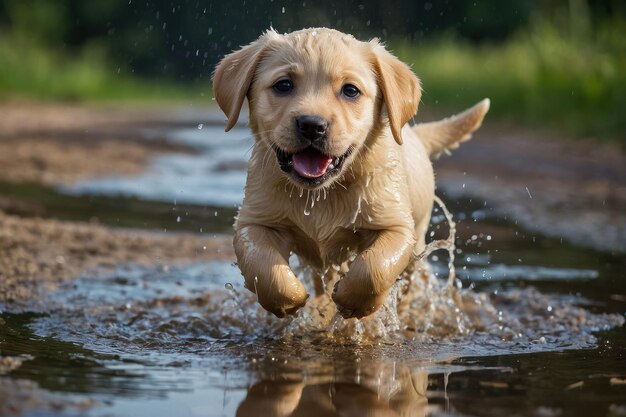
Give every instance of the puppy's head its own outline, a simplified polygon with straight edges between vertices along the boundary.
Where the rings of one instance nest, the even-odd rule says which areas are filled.
[[[401,128],[416,113],[421,91],[419,81],[410,69],[387,51],[377,41],[361,42],[350,36],[334,30],[319,28],[302,30],[281,36],[271,29],[253,43],[225,57],[217,66],[213,80],[216,100],[228,118],[226,130],[232,128],[237,121],[244,99],[248,98],[250,109],[250,124],[258,141],[272,149],[279,167],[289,179],[301,187],[311,189],[327,186],[341,176],[368,142],[388,128],[398,144],[402,143]]]

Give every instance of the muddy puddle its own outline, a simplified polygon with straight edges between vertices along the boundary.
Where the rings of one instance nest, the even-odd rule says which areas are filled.
[[[456,269],[458,280],[448,287],[448,255],[444,250],[431,253],[432,274],[416,280],[403,299],[392,298],[378,314],[360,321],[339,319],[327,297],[313,298],[297,317],[280,321],[259,308],[252,294],[243,289],[238,268],[229,262],[213,261],[177,266],[141,266],[128,264],[70,281],[35,304],[31,313],[0,314],[0,353],[14,361],[0,367],[0,415],[86,416],[451,416],[559,416],[626,415],[626,332],[623,325],[626,302],[624,257],[578,247],[523,230],[475,200],[445,200],[457,223]],[[114,206],[119,210],[106,224],[148,228],[224,232],[240,200],[245,158],[252,141],[242,129],[238,141],[215,136],[207,143],[198,138],[210,136],[204,127],[174,132],[177,139],[200,149],[197,155],[159,157],[148,173],[140,177],[91,181],[69,189],[47,190],[51,197],[37,203],[55,217],[78,217],[86,206],[103,213]],[[436,212],[431,227],[431,239],[446,237],[447,227],[441,212]],[[74,214],[61,210],[69,200],[77,207]]]

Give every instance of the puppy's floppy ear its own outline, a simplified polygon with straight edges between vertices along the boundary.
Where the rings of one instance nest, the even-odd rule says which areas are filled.
[[[398,144],[402,144],[401,130],[404,125],[416,114],[421,96],[421,88],[419,80],[409,67],[386,50],[376,39],[370,43],[373,47],[374,57],[374,66],[378,80],[378,85],[381,90],[386,107],[389,120],[389,124],[394,138]]]
[[[225,130],[228,131],[234,126],[238,119],[243,104],[253,80],[255,70],[262,57],[267,45],[269,38],[273,36],[280,36],[271,29],[258,39],[250,44],[226,56],[220,61],[215,70],[213,76],[213,85],[215,98],[219,106],[228,118],[227,124]]]

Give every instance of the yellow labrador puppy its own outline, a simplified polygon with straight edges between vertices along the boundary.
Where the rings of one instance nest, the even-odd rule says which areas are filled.
[[[406,123],[416,114],[421,94],[420,82],[410,68],[391,54],[376,40],[362,42],[349,35],[327,28],[313,28],[282,35],[271,29],[254,42],[227,56],[218,64],[213,77],[215,98],[227,117],[227,131],[236,124],[245,99],[249,102],[250,126],[257,140],[249,162],[244,201],[235,223],[234,247],[246,287],[256,293],[261,306],[279,317],[294,313],[307,302],[308,292],[289,266],[289,257],[294,252],[317,276],[315,287],[319,295],[323,290],[322,278],[335,282],[332,297],[343,317],[363,317],[376,311],[383,303],[391,287],[403,272],[416,270],[415,257],[423,251],[434,197],[434,175],[429,157],[455,147],[479,127],[490,104],[486,99],[457,117],[411,127]]]

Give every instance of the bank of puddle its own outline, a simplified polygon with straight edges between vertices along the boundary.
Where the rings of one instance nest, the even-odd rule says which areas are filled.
[[[457,279],[448,283],[448,254],[441,250],[430,255],[431,270],[414,277],[408,289],[399,281],[382,310],[361,321],[341,319],[328,296],[312,297],[296,317],[280,320],[260,308],[253,294],[244,288],[236,265],[226,262],[210,262],[181,266],[120,265],[114,272],[97,272],[70,282],[32,306],[35,313],[1,314],[0,353],[22,363],[0,380],[0,394],[32,392],[31,402],[13,398],[4,402],[28,415],[275,416],[388,415],[548,415],[626,414],[624,403],[624,328],[623,257],[600,253],[525,233],[510,222],[493,216],[485,204],[467,200],[448,203],[457,221],[460,234],[456,256]],[[175,133],[174,138],[198,149],[197,155],[171,155],[158,158],[149,172],[139,177],[97,180],[62,189],[50,199],[95,199],[101,218],[118,200],[140,206],[116,213],[117,218],[142,212],[163,230],[186,229],[207,233],[224,230],[241,198],[247,154],[252,142],[246,130],[236,130],[235,139],[197,128]],[[435,211],[428,239],[445,238],[445,218]],[[214,226],[203,224],[210,217],[221,219]],[[307,270],[299,271],[306,283]]]

